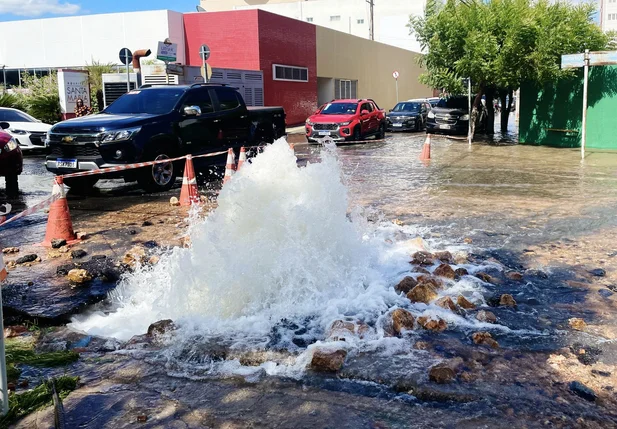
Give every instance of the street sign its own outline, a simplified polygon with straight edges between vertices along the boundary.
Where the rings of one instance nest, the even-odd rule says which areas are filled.
[[[574,54],[562,55],[561,60],[561,69],[579,68],[584,66],[585,62],[584,53]]]
[[[392,73],[394,79],[398,79],[399,75],[399,72],[398,71],[394,71],[393,74]]]
[[[589,65],[592,66],[613,65],[617,65],[617,51],[600,51],[596,52],[589,52]]]
[[[132,52],[127,48],[122,48],[119,53],[119,57],[120,61],[123,65],[127,65],[132,61],[133,57]]]
[[[199,54],[203,61],[207,61],[209,59],[211,52],[209,47],[205,44],[203,44],[200,48]]]
[[[211,79],[212,75],[212,69],[210,65],[211,64],[205,63],[205,68],[203,64],[201,68],[201,76],[206,78],[207,80]]]
[[[166,62],[175,62],[177,58],[177,44],[173,43],[158,42],[157,55],[157,59]]]

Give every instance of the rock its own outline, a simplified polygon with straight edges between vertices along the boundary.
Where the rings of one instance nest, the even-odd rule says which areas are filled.
[[[414,349],[421,350],[429,350],[431,347],[430,343],[429,343],[425,341],[418,341],[413,345]]]
[[[56,274],[65,276],[68,275],[69,271],[71,271],[76,266],[73,264],[65,264],[67,265],[62,265],[57,268],[56,270]]]
[[[71,252],[71,258],[76,259],[82,258],[86,256],[87,254],[87,252],[81,249],[77,249],[72,251]]]
[[[570,318],[568,321],[569,326],[573,329],[575,330],[582,331],[587,327],[586,323],[583,319],[579,318]]]
[[[191,240],[189,236],[184,236],[180,238],[180,247],[185,248],[190,248],[192,244]]]
[[[442,264],[436,268],[433,272],[433,275],[441,277],[445,277],[451,279],[455,279],[456,275],[454,270],[452,269],[450,265],[446,264]]]
[[[341,349],[333,351],[325,349],[315,349],[310,364],[310,368],[315,371],[326,372],[335,372],[341,370],[348,352]]]
[[[588,401],[595,401],[597,398],[597,394],[591,389],[578,381],[572,381],[569,385],[569,389],[575,394]]]
[[[399,336],[404,330],[413,330],[414,326],[415,320],[412,314],[408,311],[404,309],[398,308],[393,311],[391,315],[393,331]]]
[[[147,220],[142,223],[142,227],[152,226],[154,224],[150,221]]]
[[[41,257],[37,257],[35,260],[35,262],[42,262],[42,261]]]
[[[606,271],[604,269],[600,268],[595,268],[597,269],[590,270],[589,273],[594,276],[599,277],[603,277],[606,275]]]
[[[15,325],[13,326],[8,326],[4,328],[4,337],[7,338],[13,338],[21,335],[24,333],[28,332],[28,328],[22,325]]]
[[[147,262],[146,251],[145,247],[139,246],[135,246],[129,250],[122,259],[122,263],[129,266],[134,267],[139,264],[143,264]]]
[[[502,306],[516,307],[516,302],[512,295],[508,294],[502,294],[499,301],[499,305]]]
[[[424,283],[416,286],[406,295],[408,299],[412,302],[421,302],[427,304],[434,300],[438,298],[438,295],[434,288],[429,284]]]
[[[422,275],[417,278],[418,284],[428,284],[432,286],[436,289],[442,289],[444,285],[444,282],[440,279],[431,275]]]
[[[58,249],[61,247],[66,245],[67,243],[65,239],[52,239],[51,242],[51,247],[54,249]]]
[[[160,257],[156,255],[154,255],[150,257],[147,262],[148,262],[149,265],[156,265],[160,261]]]
[[[464,382],[472,382],[476,380],[477,378],[473,373],[466,371],[464,371],[459,375],[459,379]]]
[[[426,330],[437,332],[444,332],[447,328],[447,322],[440,318],[433,319],[429,317],[425,316],[417,317],[417,322]]]
[[[331,339],[335,341],[345,340],[344,337],[355,333],[355,325],[353,322],[341,320],[335,320],[331,325],[328,331],[327,338]]]
[[[57,252],[65,254],[69,252],[70,250],[71,249],[67,246],[63,246],[57,250],[59,251]]]
[[[14,261],[8,261],[6,264],[6,268],[8,269],[12,269],[16,267],[16,262]]]
[[[177,197],[171,197],[170,200],[170,205],[173,206],[180,206],[180,203]]]
[[[405,294],[405,295],[411,291],[418,283],[413,277],[409,276],[407,276],[398,283],[395,287],[396,292]]]
[[[479,272],[475,274],[475,278],[476,277],[483,281],[487,283],[495,283],[495,281],[493,278],[493,277],[486,273],[482,272]]]
[[[431,273],[426,269],[422,267],[418,266],[414,266],[413,271],[413,272],[422,274],[426,275],[430,275]]]
[[[11,254],[18,253],[20,249],[17,247],[7,247],[2,250],[3,254]]]
[[[423,265],[425,266],[432,265],[434,260],[432,254],[428,252],[424,251],[418,251],[412,255],[412,263],[418,265]]]
[[[429,369],[429,379],[434,382],[440,384],[444,384],[452,382],[456,379],[456,374],[454,370],[448,366],[439,364],[434,366]]]
[[[522,281],[523,279],[523,274],[513,271],[511,271],[506,273],[506,277],[511,280],[518,281]]]
[[[450,296],[445,296],[436,301],[435,304],[440,307],[450,310],[455,313],[458,313],[459,309],[453,301]]]
[[[452,255],[449,251],[443,251],[439,252],[436,252],[434,255],[438,260],[444,263],[450,264],[454,263],[454,259]]]
[[[397,218],[398,219],[394,219],[392,222],[396,225],[401,226],[405,224],[401,221],[401,220]]]
[[[497,322],[497,318],[496,317],[493,313],[489,311],[481,310],[476,315],[476,319],[481,322],[488,323],[493,323],[493,324]]]
[[[474,344],[485,345],[486,345],[495,349],[499,348],[497,341],[493,339],[491,334],[487,332],[477,332],[473,334],[472,335],[472,339],[474,343]]]
[[[85,240],[89,238],[89,234],[86,232],[77,232],[76,234],[76,238],[79,240]]]
[[[473,243],[473,239],[469,237],[466,238],[462,241],[465,241],[463,242],[467,244],[471,244]]]
[[[23,264],[33,262],[37,259],[38,256],[35,254],[29,254],[19,258],[14,262],[17,264]]]
[[[475,309],[476,305],[469,301],[464,297],[464,296],[460,295],[457,298],[457,305],[461,308],[468,310]]]
[[[609,377],[612,375],[611,372],[599,370],[593,369],[591,371],[592,374],[597,375],[604,377]]]
[[[177,328],[174,323],[171,319],[164,319],[166,320],[161,320],[153,323],[149,326],[147,332],[147,336],[153,338],[157,336],[162,336],[169,332],[176,330]]]
[[[68,277],[69,281],[76,284],[80,284],[85,283],[91,281],[93,277],[92,276],[87,270],[83,269],[71,269],[68,273]]]
[[[467,270],[464,268],[457,268],[455,271],[456,276],[460,277],[465,276],[469,274]]]

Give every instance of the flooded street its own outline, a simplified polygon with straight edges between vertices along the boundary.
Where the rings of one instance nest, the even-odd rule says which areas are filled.
[[[42,211],[0,230],[0,243],[42,256],[43,263],[12,268],[4,293],[5,310],[15,323],[28,320],[57,327],[35,333],[41,347],[78,349],[81,359],[65,369],[25,371],[32,379],[65,372],[80,376],[83,386],[64,400],[71,427],[129,427],[142,415],[148,416],[142,427],[304,427],[395,428],[420,427],[617,427],[614,391],[617,386],[617,319],[615,311],[617,238],[617,153],[589,153],[582,163],[579,151],[515,145],[509,139],[473,142],[433,136],[430,163],[419,160],[425,133],[389,134],[385,140],[330,148],[296,143],[294,156],[284,144],[275,144],[221,189],[219,183],[201,183],[200,190],[208,199],[206,221],[168,204],[170,197],[179,195],[180,180],[169,193],[145,195],[133,184],[103,180],[89,196],[67,194],[75,231],[86,231],[90,237],[75,247],[87,250],[86,269],[114,270],[121,279],[117,290],[107,270],[89,286],[71,287],[58,269],[73,260],[67,255],[34,247],[44,237],[46,217]],[[49,196],[51,177],[42,167],[42,155],[27,158],[14,213]],[[16,427],[42,427],[54,418],[49,408],[29,416]],[[131,266],[126,257],[136,244],[158,259]],[[94,254],[118,263],[92,269]]]

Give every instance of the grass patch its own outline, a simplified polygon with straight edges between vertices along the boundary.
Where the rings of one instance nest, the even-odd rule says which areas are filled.
[[[7,379],[10,381],[17,381],[21,372],[15,365],[22,364],[39,367],[53,367],[64,366],[79,360],[79,354],[72,351],[64,351],[36,353],[34,350],[34,342],[30,340],[26,341],[19,339],[7,339],[5,343],[7,370]]]
[[[51,381],[46,381],[35,388],[19,394],[11,394],[9,397],[9,411],[6,416],[0,418],[0,428],[8,428],[10,424],[35,411],[53,404],[53,390]],[[63,376],[55,379],[56,390],[61,399],[66,398],[70,392],[76,389],[80,377]]]

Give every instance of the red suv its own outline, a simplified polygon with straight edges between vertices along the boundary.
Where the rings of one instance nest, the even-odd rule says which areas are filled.
[[[318,111],[306,120],[306,136],[309,142],[316,142],[324,138],[329,138],[337,142],[348,141],[359,141],[369,136],[375,136],[379,139],[385,138],[386,124],[385,111],[379,108],[372,99],[343,99],[341,100],[334,100],[320,107]]]
[[[8,128],[8,124],[5,122],[0,122],[0,176],[5,176],[6,186],[6,196],[13,197],[18,194],[18,175],[22,174],[23,164],[23,159],[21,150],[15,139],[2,129]]]

